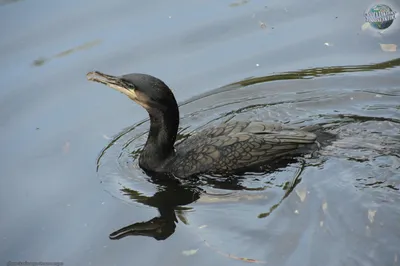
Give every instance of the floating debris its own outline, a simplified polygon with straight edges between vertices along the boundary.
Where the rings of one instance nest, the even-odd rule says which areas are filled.
[[[306,198],[307,194],[307,192],[305,188],[299,188],[295,190],[296,193],[301,201],[302,202],[304,202]]]
[[[213,247],[205,240],[203,240],[205,245],[210,248],[214,250],[217,253],[223,256],[228,258],[242,261],[250,263],[262,264],[266,264],[268,262],[264,261],[242,257],[235,256],[234,254],[230,253],[226,253]]]
[[[249,2],[249,0],[243,0],[241,1],[235,2],[230,4],[229,6],[231,7],[235,7],[243,5]]]
[[[328,206],[327,202],[325,200],[322,205],[322,210],[326,213]]]
[[[369,22],[365,22],[361,27],[362,31],[364,31],[370,28],[370,23]]]
[[[380,44],[380,46],[382,50],[382,51],[387,52],[396,52],[397,50],[397,45],[395,44]]]
[[[88,49],[100,43],[100,40],[96,40],[94,41],[88,42],[74,48],[66,50],[55,55],[54,57],[62,57],[70,54],[77,51]]]
[[[186,256],[190,256],[196,254],[198,250],[199,249],[194,249],[190,250],[182,251],[182,254]]]
[[[102,41],[98,40],[96,40],[94,41],[88,42],[74,48],[69,49],[52,56],[48,58],[42,57],[39,58],[33,61],[33,65],[36,66],[41,66],[52,59],[61,57],[66,56],[74,52],[82,50],[88,49],[100,43]]]
[[[374,218],[377,211],[378,210],[368,210],[368,218],[371,224],[374,222]]]
[[[34,59],[33,65],[38,66],[40,66],[44,64],[47,60],[48,59],[43,58],[39,58],[35,60]]]

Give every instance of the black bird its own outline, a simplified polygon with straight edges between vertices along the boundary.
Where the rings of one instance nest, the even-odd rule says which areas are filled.
[[[276,159],[289,155],[299,153],[302,147],[315,147],[317,143],[317,135],[304,129],[286,128],[282,124],[244,121],[238,121],[223,123],[217,126],[211,127],[196,133],[175,147],[175,143],[179,124],[179,111],[177,103],[171,90],[163,81],[150,75],[137,73],[120,76],[112,76],[95,71],[87,73],[87,79],[104,84],[124,94],[147,110],[150,118],[150,128],[147,140],[139,159],[139,166],[147,172],[159,174],[171,174],[178,178],[187,178],[194,175],[203,173],[216,174],[234,174],[265,165]]]

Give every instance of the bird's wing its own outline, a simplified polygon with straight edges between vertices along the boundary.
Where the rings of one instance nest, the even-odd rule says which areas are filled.
[[[197,132],[189,138],[184,141],[183,145],[188,149],[194,148],[199,142],[203,142],[207,139],[221,136],[225,136],[240,133],[257,133],[262,132],[266,133],[271,132],[275,132],[283,129],[284,128],[281,124],[275,123],[266,123],[259,121],[245,122],[247,121],[231,121],[229,122],[221,123],[221,124],[207,128]]]
[[[313,133],[297,130],[286,129],[275,131],[256,131],[255,128],[262,125],[253,124],[251,132],[239,132],[237,133],[231,132],[225,135],[200,139],[195,145],[192,142],[187,148],[183,143],[177,154],[177,158],[174,162],[172,167],[174,172],[179,176],[186,176],[202,172],[230,172],[242,168],[264,163],[292,152],[304,144],[309,144],[314,143],[316,137]]]

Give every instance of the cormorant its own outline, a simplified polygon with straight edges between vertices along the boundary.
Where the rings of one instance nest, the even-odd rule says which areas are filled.
[[[87,73],[87,79],[104,84],[124,94],[147,110],[150,118],[150,128],[147,140],[139,158],[139,166],[147,172],[159,174],[171,174],[178,178],[187,178],[194,175],[207,173],[212,174],[234,174],[265,165],[274,160],[296,152],[303,147],[308,147],[316,142],[317,136],[312,132],[302,129],[289,128],[275,123],[265,123],[257,121],[237,121],[223,123],[217,126],[211,127],[196,133],[175,147],[175,143],[179,122],[179,111],[177,103],[171,90],[163,81],[150,75],[137,73],[118,76],[109,75],[95,71]]]

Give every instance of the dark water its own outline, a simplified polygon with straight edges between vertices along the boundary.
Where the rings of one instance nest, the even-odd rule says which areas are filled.
[[[1,40],[0,141],[1,148],[0,211],[0,259],[5,264],[9,261],[63,262],[68,265],[229,265],[266,262],[270,265],[400,265],[400,66],[399,52],[383,52],[380,44],[400,44],[397,22],[385,35],[361,30],[364,10],[373,3],[369,1],[338,1],[334,7],[329,1],[164,1],[141,2],[135,1],[0,1]],[[318,157],[291,163],[275,172],[262,175],[249,174],[244,178],[230,184],[201,182],[191,189],[153,184],[137,166],[134,151],[138,151],[145,140],[148,123],[143,109],[109,88],[86,81],[85,74],[93,69],[112,74],[144,72],[160,77],[170,85],[181,104],[181,136],[206,126],[230,119],[274,121],[299,126],[321,123],[328,132],[338,134],[338,140],[323,149]],[[143,236],[128,236],[118,240],[109,240],[109,234],[125,226],[158,217],[160,209],[170,221],[172,216],[170,206],[182,205],[177,212],[178,223],[175,227],[167,224],[162,228],[167,231],[163,241]],[[298,184],[289,195],[286,189],[295,176]],[[200,188],[208,193],[199,195]]]

